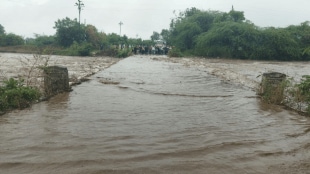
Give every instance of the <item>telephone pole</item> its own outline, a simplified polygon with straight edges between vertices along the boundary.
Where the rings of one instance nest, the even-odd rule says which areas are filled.
[[[84,5],[82,1],[81,0],[77,0],[79,1],[75,3],[75,7],[76,5],[78,7],[79,15],[79,26],[80,24],[80,18],[81,10],[83,9]]]
[[[120,21],[119,26],[120,24],[120,37],[121,35],[121,25],[123,25],[123,22]]]

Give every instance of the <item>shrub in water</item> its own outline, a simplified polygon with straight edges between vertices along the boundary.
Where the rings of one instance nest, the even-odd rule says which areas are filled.
[[[40,95],[39,90],[34,88],[30,87],[23,86],[23,80],[15,80],[12,78],[8,79],[10,80],[4,81],[5,86],[0,87],[1,94],[0,92],[0,111],[4,111],[8,109],[16,109],[14,108],[22,109],[28,107],[35,101],[39,99]]]

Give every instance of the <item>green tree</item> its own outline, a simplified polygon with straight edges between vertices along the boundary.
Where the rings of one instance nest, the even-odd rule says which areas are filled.
[[[306,22],[298,26],[291,26],[288,28],[259,28],[249,21],[246,21],[243,11],[236,11],[232,8],[230,12],[226,13],[215,11],[202,11],[195,8],[192,8],[180,13],[177,17],[171,20],[168,40],[182,52],[190,53],[201,56],[238,58],[247,59],[289,60],[309,60],[310,56],[310,25]]]
[[[22,45],[24,44],[24,40],[21,36],[13,34],[14,33],[10,33],[6,35],[0,35],[0,46],[11,46]]]
[[[245,20],[244,12],[240,11],[235,11],[233,7],[232,8],[232,9],[228,14],[232,21],[237,22],[241,22]]]
[[[157,32],[153,31],[153,33],[150,38],[151,38],[152,41],[159,40],[160,38],[160,34]]]
[[[170,31],[166,29],[162,29],[161,33],[160,34],[163,39],[166,43],[168,45],[170,45]]]
[[[300,60],[301,53],[297,42],[292,38],[290,33],[283,29],[270,28],[260,29],[254,25],[249,23],[242,23],[230,21],[215,24],[211,30],[200,35],[199,36],[196,41],[196,54],[201,56],[216,57],[227,57],[232,58],[253,59],[276,60]]]
[[[282,29],[270,27],[263,30],[262,31],[259,44],[258,45],[258,51],[259,49],[262,55],[264,55],[261,57],[265,59],[278,60],[299,60],[301,59],[301,55],[302,53],[298,44],[294,39],[290,33],[284,29]]]
[[[133,46],[142,45],[143,43],[142,39],[140,38],[128,38],[128,44]]]
[[[122,39],[121,38],[118,34],[114,33],[110,33],[112,34],[108,34],[107,36],[109,44],[113,45],[117,45],[121,43]]]
[[[201,56],[216,57],[244,58],[250,58],[254,50],[256,49],[259,36],[259,32],[254,25],[246,23],[238,23],[230,21],[226,21],[228,22],[223,22],[215,24],[208,32],[203,33],[197,38],[196,43],[197,44],[196,48],[196,54]]]
[[[5,33],[5,29],[4,28],[0,23],[0,35],[4,35]]]
[[[197,8],[193,8],[191,9],[187,9],[184,13],[180,13],[180,15],[171,21],[170,28],[169,41],[173,45],[177,47],[182,51],[190,50],[191,49],[195,48],[195,40],[197,36],[204,32],[207,32],[213,25],[216,19],[223,15],[222,14],[222,13],[215,11],[202,11],[195,9]]]
[[[92,44],[92,46],[97,48],[98,47],[99,47],[101,41],[100,38],[99,34],[96,27],[92,25],[87,25],[85,29],[86,41],[91,44]]]
[[[59,45],[67,47],[73,44],[73,42],[76,42],[81,43],[81,42],[85,41],[85,35],[84,30],[85,26],[83,25],[79,26],[79,22],[78,24],[76,17],[74,20],[69,19],[71,18],[66,17],[65,19],[59,20],[59,19],[55,22],[55,26],[54,27],[56,30],[56,41]]]
[[[44,46],[51,45],[55,44],[55,36],[49,36],[45,35],[35,34],[35,38],[32,42],[32,44],[36,45],[37,46]]]
[[[302,51],[302,59],[305,60],[310,60],[310,26],[308,21],[305,22],[301,23],[301,24],[296,26],[294,25],[288,26],[288,27],[284,29],[289,32],[294,40],[298,43],[299,46]]]

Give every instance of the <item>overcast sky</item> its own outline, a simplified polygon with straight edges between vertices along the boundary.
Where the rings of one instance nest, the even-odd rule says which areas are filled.
[[[174,16],[173,11],[183,11],[187,8],[195,7],[204,10],[216,10],[224,12],[230,11],[233,5],[235,10],[244,11],[246,19],[261,27],[267,27],[271,26],[278,27],[285,27],[289,25],[298,25],[303,22],[310,20],[310,0],[82,0],[85,6],[81,13],[81,22],[94,25],[100,31],[107,33],[115,33],[119,34],[120,30],[119,21],[123,22],[121,35],[125,34],[130,37],[135,38],[149,39],[154,31],[160,32],[163,29],[168,29],[170,21]],[[53,35],[57,32],[53,28],[55,21],[68,17],[72,19],[78,18],[78,11],[76,6],[74,6],[77,0],[0,0],[0,23],[5,29],[7,33],[12,33],[26,37],[34,37],[34,33],[38,34]]]

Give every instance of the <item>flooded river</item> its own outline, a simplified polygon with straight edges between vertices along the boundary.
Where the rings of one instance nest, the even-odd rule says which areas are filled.
[[[310,119],[276,106],[267,106],[261,103],[252,90],[246,87],[222,80],[208,73],[203,68],[187,67],[180,64],[154,60],[150,57],[143,57],[135,56],[120,61],[109,68],[93,76],[91,80],[73,88],[73,92],[59,95],[46,102],[42,102],[27,110],[12,112],[0,117],[0,173],[64,174],[115,173],[207,173],[218,174],[265,173],[310,173],[309,159],[310,153]]]

